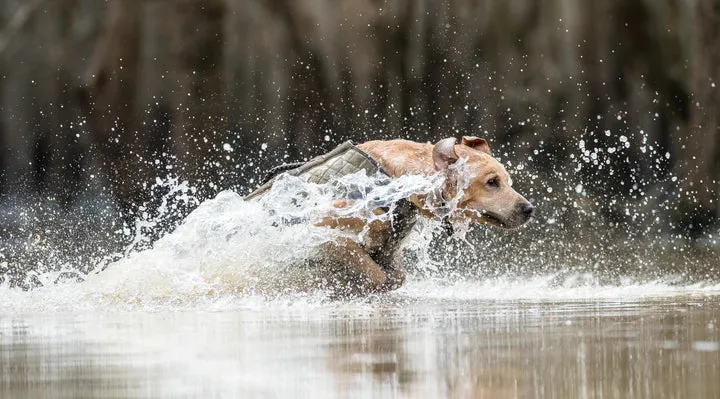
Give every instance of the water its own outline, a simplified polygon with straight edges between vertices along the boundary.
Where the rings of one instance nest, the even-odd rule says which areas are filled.
[[[435,299],[438,295],[424,296],[424,288],[411,285],[397,293],[367,301],[318,304],[301,299],[271,302],[247,299],[232,305],[217,303],[202,310],[58,312],[46,314],[4,316],[0,322],[0,396],[17,398],[48,397],[66,398],[89,397],[278,397],[541,397],[716,398],[720,392],[720,310],[718,290],[679,290],[673,296],[627,299],[529,300]]]
[[[261,201],[248,203],[231,191],[201,204],[176,229],[148,247],[147,238],[157,222],[145,218],[137,221],[142,227],[118,260],[95,268],[80,282],[58,278],[65,272],[92,269],[86,265],[61,264],[52,271],[38,271],[35,277],[46,286],[28,291],[0,286],[0,398],[201,397],[544,397],[553,398],[608,397],[653,398],[720,397],[720,284],[716,278],[698,273],[609,271],[628,257],[605,242],[602,252],[587,243],[555,240],[558,236],[547,236],[549,218],[560,218],[549,212],[528,229],[513,233],[471,232],[459,225],[459,239],[443,238],[437,221],[422,223],[411,233],[408,257],[413,260],[407,284],[396,292],[360,298],[335,299],[292,266],[324,243],[337,237],[338,233],[310,226],[307,221],[330,210],[374,219],[370,210],[382,201],[436,188],[442,180],[413,177],[390,182],[353,175],[332,189],[287,178]],[[648,259],[629,258],[641,271],[664,260],[634,240],[625,241],[625,245]],[[337,187],[365,194],[347,210],[335,210],[331,204]],[[575,250],[579,245],[592,249],[583,254]]]

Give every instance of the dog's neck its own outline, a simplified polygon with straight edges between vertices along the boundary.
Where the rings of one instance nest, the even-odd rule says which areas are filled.
[[[446,206],[446,204],[452,199],[447,200],[439,193],[432,193],[430,194],[413,194],[407,198],[411,203],[417,207],[420,213],[429,218],[438,218],[438,214],[434,211]]]
[[[420,213],[424,216],[431,218],[435,216],[430,209],[426,206],[427,195],[423,194],[412,194],[408,199],[411,203],[417,207]]]
[[[446,206],[446,202],[444,200],[429,207],[427,203],[428,199],[427,195],[411,195],[408,199],[416,208],[421,215],[431,219],[440,219],[443,229],[448,236],[452,236],[454,233],[454,228],[448,216],[441,217],[430,209],[438,209]]]

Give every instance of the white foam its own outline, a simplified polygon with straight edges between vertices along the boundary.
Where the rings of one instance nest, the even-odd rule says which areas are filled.
[[[632,301],[642,299],[699,295],[704,296],[720,295],[720,283],[701,283],[682,285],[677,285],[670,279],[662,279],[641,283],[626,281],[616,285],[606,285],[595,282],[568,282],[567,278],[563,284],[556,284],[558,274],[546,274],[529,278],[511,278],[503,277],[480,280],[467,280],[450,283],[443,282],[436,279],[412,282],[401,288],[397,293],[413,298],[460,300],[514,300],[537,301],[556,301],[623,300]],[[569,277],[577,277],[577,280],[583,280],[579,273]]]

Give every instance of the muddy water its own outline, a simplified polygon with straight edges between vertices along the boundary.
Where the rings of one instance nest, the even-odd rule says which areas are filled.
[[[572,301],[548,294],[544,300],[508,299],[497,300],[440,298],[412,285],[409,289],[383,297],[351,302],[314,301],[303,298],[274,300],[246,299],[233,304],[214,302],[195,309],[65,311],[7,315],[0,317],[0,398],[154,397],[481,397],[492,398],[517,397],[577,398],[588,397],[667,398],[720,398],[720,297],[717,289],[679,290],[671,295],[624,298],[612,294]]]
[[[530,259],[520,257],[513,262],[539,271],[532,277],[512,277],[512,273],[473,273],[475,264],[504,265],[477,255],[498,243],[487,237],[478,246],[466,242],[460,253],[469,255],[449,268],[434,257],[433,224],[422,224],[409,238],[410,258],[408,283],[397,292],[355,300],[332,300],[322,291],[301,289],[309,282],[291,266],[337,234],[303,222],[327,211],[331,193],[322,187],[288,179],[268,193],[268,203],[243,201],[236,193],[225,192],[199,206],[172,232],[147,247],[140,235],[116,261],[82,277],[82,282],[64,280],[61,273],[84,270],[82,262],[60,262],[51,255],[45,263],[59,266],[50,271],[35,270],[43,286],[26,292],[0,283],[0,398],[207,398],[218,397],[263,398],[285,397],[512,398],[720,398],[720,284],[712,277],[684,280],[671,273],[639,278],[620,276],[607,280],[571,270],[577,261],[559,256],[567,272],[553,275],[543,243],[532,249]],[[373,188],[383,190],[379,198],[403,197],[436,183],[412,177]],[[373,217],[373,195],[353,208],[358,217]],[[375,182],[358,178],[348,186],[372,186]],[[153,220],[138,220],[138,228],[153,228]],[[305,198],[307,207],[287,199]],[[515,253],[516,245],[504,246],[508,253]],[[562,250],[563,240],[552,244]]]

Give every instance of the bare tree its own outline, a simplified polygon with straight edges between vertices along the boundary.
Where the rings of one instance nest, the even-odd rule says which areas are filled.
[[[685,137],[677,137],[677,151],[679,160],[676,165],[677,172],[684,178],[680,195],[680,205],[675,218],[680,227],[697,233],[713,223],[720,209],[718,204],[720,179],[720,108],[720,53],[720,1],[693,1],[690,48],[692,101],[689,134]]]
[[[123,0],[115,0],[108,5],[107,16],[108,21],[106,29],[96,44],[92,62],[87,74],[85,105],[89,118],[94,146],[108,175],[111,187],[123,210],[128,211],[134,210],[147,199],[147,188],[142,185],[150,180],[146,156],[146,137],[138,131],[139,125],[137,97],[137,81],[139,73],[141,8],[138,3],[129,4]]]
[[[168,23],[171,34],[173,76],[177,85],[174,90],[173,107],[176,110],[172,136],[174,149],[182,171],[196,186],[207,193],[212,193],[214,189],[206,190],[209,186],[219,185],[224,187],[222,170],[230,169],[224,155],[223,145],[228,143],[230,134],[227,130],[227,102],[225,98],[226,88],[223,60],[225,2],[221,0],[183,0],[174,2],[169,6]]]

